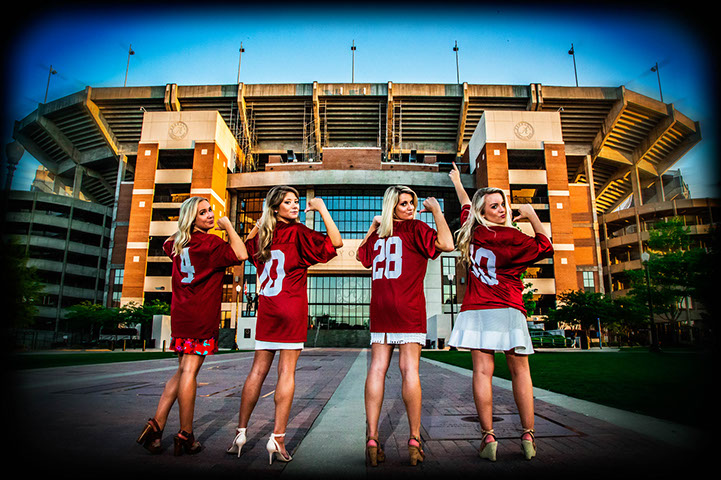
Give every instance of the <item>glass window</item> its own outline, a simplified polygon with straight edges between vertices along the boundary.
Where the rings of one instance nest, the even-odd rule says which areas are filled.
[[[583,273],[582,271],[583,278],[583,282],[584,290],[591,292],[595,291],[595,289],[594,272],[590,271],[584,271]]]
[[[371,286],[371,280],[369,276],[308,276],[309,322],[315,327],[320,328],[343,329],[367,329],[369,322],[369,310]]]

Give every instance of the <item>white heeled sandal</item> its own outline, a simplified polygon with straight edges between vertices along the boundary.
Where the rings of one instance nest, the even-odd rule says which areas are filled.
[[[289,462],[293,459],[286,450],[287,457],[284,456],[278,443],[275,438],[279,437],[283,437],[287,434],[284,433],[280,434],[271,433],[270,437],[266,445],[266,448],[269,454],[269,464],[272,465],[274,454],[276,454],[279,461],[285,462]]]
[[[231,446],[227,449],[227,453],[232,454],[236,452],[238,457],[240,457],[242,448],[244,444],[245,444],[247,440],[246,435],[246,428],[236,428],[237,433],[235,437],[232,442]]]

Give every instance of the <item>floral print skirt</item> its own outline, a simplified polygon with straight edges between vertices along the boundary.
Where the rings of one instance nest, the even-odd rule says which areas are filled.
[[[204,356],[216,354],[218,350],[217,340],[216,338],[204,339],[180,338],[171,337],[170,350],[180,354],[192,354]]]

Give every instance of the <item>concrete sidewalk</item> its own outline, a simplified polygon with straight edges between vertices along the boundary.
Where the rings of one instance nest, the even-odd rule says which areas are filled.
[[[409,466],[406,444],[409,431],[403,401],[396,353],[388,373],[380,431],[388,460],[377,467],[366,467],[364,451],[365,429],[364,380],[371,353],[366,349],[307,349],[300,355],[296,377],[296,390],[285,441],[294,461],[269,465],[265,444],[272,429],[276,372],[271,368],[249,426],[248,441],[240,458],[224,453],[234,435],[242,386],[252,361],[252,351],[209,357],[199,375],[194,430],[206,449],[196,456],[172,456],[172,435],[178,430],[177,405],[172,411],[164,435],[164,453],[152,456],[134,442],[147,418],[153,415],[163,385],[177,367],[174,359],[18,371],[11,379],[12,390],[10,411],[10,455],[26,474],[106,477],[137,475],[165,478],[190,475],[241,478],[434,478],[461,475],[584,477],[627,476],[638,473],[652,478],[669,477],[700,471],[712,461],[701,447],[700,433],[681,426],[535,389],[538,456],[529,462],[521,456],[518,415],[508,381],[494,379],[494,426],[499,440],[498,461],[494,463],[479,459],[480,432],[472,396],[470,371],[425,359],[420,363],[423,392],[422,434],[427,459],[416,467]]]

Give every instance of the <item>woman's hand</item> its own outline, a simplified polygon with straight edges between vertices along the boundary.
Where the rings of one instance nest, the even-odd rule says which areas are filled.
[[[530,204],[521,204],[518,209],[519,214],[515,217],[513,219],[514,222],[523,218],[528,219],[532,218],[537,217],[536,212]]]
[[[441,211],[440,205],[436,198],[432,197],[427,197],[422,203],[424,208],[418,213],[430,212],[432,213]]]
[[[223,216],[218,219],[216,223],[218,228],[227,232],[234,229],[228,217],[227,216]]]
[[[319,197],[315,197],[307,200],[307,207],[304,212],[315,211],[321,211],[326,208],[323,200]]]
[[[451,180],[454,185],[460,185],[461,183],[460,176],[460,172],[457,167],[455,163],[456,162],[452,162],[453,168],[449,173],[449,176]]]

